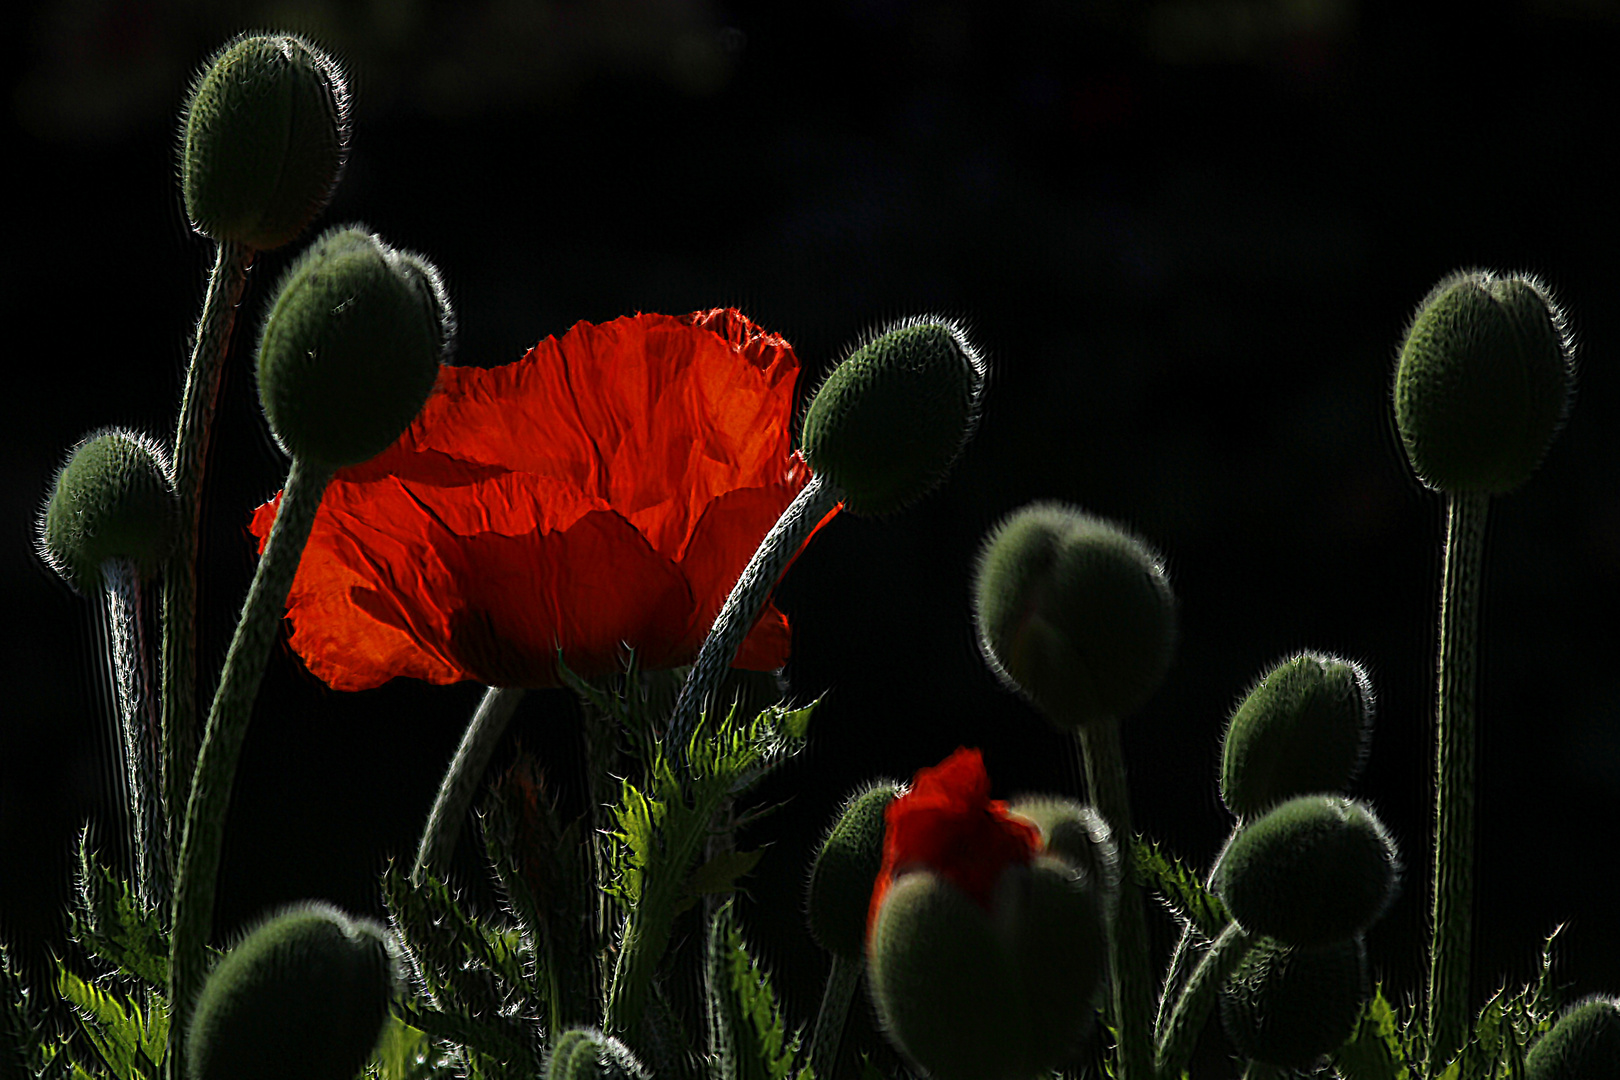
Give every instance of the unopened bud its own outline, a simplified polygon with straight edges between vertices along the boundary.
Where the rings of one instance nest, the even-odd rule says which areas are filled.
[[[1525,1080],[1607,1080],[1620,1075],[1620,999],[1593,996],[1567,1007],[1548,1033],[1532,1046],[1525,1060]]]
[[[263,330],[257,367],[261,405],[279,444],[290,453],[333,469],[366,461],[391,445],[415,418],[433,388],[452,326],[447,296],[437,272],[422,258],[395,250],[361,228],[347,227],[327,231],[288,269]]]
[[[1573,381],[1573,344],[1563,315],[1540,280],[1525,276],[1506,276],[1470,269],[1445,278],[1426,298],[1414,318],[1401,349],[1394,392],[1395,416],[1412,468],[1424,485],[1448,493],[1504,494],[1521,485],[1538,466],[1567,413]]]
[[[102,564],[110,559],[128,559],[142,576],[155,574],[174,545],[180,512],[161,447],[148,438],[126,430],[106,429],[84,438],[57,473],[51,494],[39,522],[40,550],[47,562],[75,589],[86,594],[102,587]]]
[[[1303,1069],[1343,1044],[1354,1032],[1369,991],[1363,940],[1359,937],[1314,948],[1291,946],[1265,938],[1256,942],[1223,989],[1220,1006],[1222,1026],[1242,1056],[1288,1069]]]
[[[920,498],[939,484],[960,454],[975,426],[985,377],[984,363],[958,326],[950,322],[918,318],[897,323],[855,351],[832,372],[814,396],[805,417],[802,436],[803,453],[811,468],[843,489],[847,508],[862,514],[888,514]]]
[[[340,68],[332,58],[301,38],[290,35],[250,35],[231,41],[211,59],[193,88],[184,123],[181,171],[187,214],[195,230],[214,239],[240,243],[255,249],[275,249],[294,239],[326,205],[341,173],[348,146],[348,95]]]
[[[1061,503],[1034,503],[1019,510],[991,531],[980,556],[975,584],[975,617],[981,647],[988,663],[1007,684],[1030,699],[1055,725],[1072,728],[1106,717],[1120,718],[1140,708],[1161,684],[1171,661],[1176,631],[1175,602],[1161,560],[1146,545],[1116,525]]]
[[[863,955],[868,917],[874,883],[882,863],[886,809],[901,787],[896,781],[884,780],[872,783],[854,794],[847,802],[818,853],[811,870],[807,906],[810,930],[818,945],[830,952],[853,959]]]

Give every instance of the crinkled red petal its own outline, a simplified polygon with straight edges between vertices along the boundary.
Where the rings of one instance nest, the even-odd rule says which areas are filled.
[[[496,685],[557,686],[557,651],[570,668],[587,677],[617,670],[630,647],[647,669],[692,661],[728,592],[758,544],[811,474],[791,446],[792,390],[799,366],[786,340],[761,330],[732,309],[718,309],[682,317],[645,314],[596,325],[581,322],[560,338],[545,339],[517,363],[495,368],[445,368],[423,412],[394,446],[368,463],[339,471],[326,492],[288,600],[292,647],[318,676],[336,689],[359,690],[405,675],[440,684],[472,679]],[[769,605],[739,651],[736,666],[770,670],[785,662],[790,641],[785,616]],[[263,548],[278,505],[274,499],[256,511],[250,525]]]

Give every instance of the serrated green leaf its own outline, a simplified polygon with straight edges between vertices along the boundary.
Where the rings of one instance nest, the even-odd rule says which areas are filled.
[[[1231,920],[1220,899],[1204,887],[1197,875],[1177,859],[1161,850],[1158,844],[1138,835],[1133,839],[1131,850],[1138,879],[1143,886],[1156,892],[1178,918],[1191,923],[1208,939],[1215,940]]]
[[[127,883],[101,865],[90,851],[87,832],[80,836],[75,910],[71,914],[70,933],[86,950],[125,973],[139,979],[154,990],[167,989],[169,941],[156,912],[143,906]]]
[[[640,787],[624,780],[615,814],[612,892],[625,913],[619,951],[606,1011],[606,1028],[613,1033],[634,1032],[639,1027],[653,976],[668,945],[672,924],[688,900],[687,883],[727,801],[802,748],[808,709],[790,711],[779,705],[766,709],[751,721],[741,721],[734,710],[712,732],[700,723],[685,749],[686,768],[678,774],[668,758],[658,752],[648,763],[648,781]]]
[[[152,1007],[144,1012],[137,1003],[104,990],[80,978],[58,962],[58,994],[73,1007],[80,1029],[94,1048],[101,1063],[116,1080],[153,1080],[160,1076],[168,1029],[168,1010],[161,998],[152,993]]]
[[[42,1044],[42,1024],[30,999],[30,991],[19,971],[14,967],[9,951],[0,943],[0,1078],[32,1077],[41,1058]]]
[[[427,993],[438,1007],[471,1015],[496,1015],[508,1010],[508,999],[519,998],[538,1013],[540,1003],[534,1000],[524,969],[521,936],[513,929],[488,925],[469,914],[444,883],[426,873],[419,884],[413,883],[408,872],[390,862],[382,877],[384,899],[391,923]]]
[[[796,1034],[790,1040],[767,973],[750,957],[728,901],[717,913],[710,928],[706,984],[710,1021],[710,1054],[718,1068],[719,1080],[788,1080],[800,1042]]]
[[[400,1020],[429,1036],[447,1041],[492,1059],[489,1064],[498,1063],[516,1071],[517,1076],[533,1077],[540,1072],[539,1042],[534,1033],[519,1021],[505,1017],[472,1017],[430,1009],[419,1009],[407,1004],[399,1007]]]
[[[1381,984],[1376,986],[1364,1008],[1357,1027],[1351,1038],[1331,1056],[1344,1080],[1411,1080],[1413,1073],[1410,1063],[1409,1045],[1399,1014],[1383,995]]]
[[[426,1080],[436,1075],[445,1062],[434,1041],[427,1033],[390,1013],[366,1071],[369,1080]]]

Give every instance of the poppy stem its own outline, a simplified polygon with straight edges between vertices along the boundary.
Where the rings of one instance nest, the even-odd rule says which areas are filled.
[[[489,687],[482,698],[440,785],[420,843],[412,875],[414,881],[420,882],[425,872],[441,880],[445,878],[463,823],[495,749],[504,735],[525,691],[516,687]]]
[[[1235,921],[1228,925],[1202,959],[1176,1002],[1168,1023],[1158,1042],[1157,1055],[1157,1075],[1162,1078],[1179,1078],[1186,1067],[1197,1040],[1218,998],[1221,988],[1250,950],[1255,939]]]
[[[1425,1075],[1434,1076],[1463,1047],[1468,1027],[1468,993],[1470,968],[1474,826],[1475,723],[1474,718],[1476,647],[1488,494],[1458,493],[1449,496],[1440,621],[1438,676],[1434,873],[1427,1022],[1429,1050]]]
[[[206,972],[206,943],[210,932],[226,816],[236,769],[268,657],[278,632],[287,597],[332,470],[294,456],[275,523],[255,573],[225,661],[204,732],[187,807],[176,878],[168,994],[173,1009],[168,1036],[168,1075],[174,1079],[183,1076],[183,1047],[192,1009]]]
[[[815,1024],[810,1050],[809,1063],[815,1076],[829,1078],[833,1076],[850,1008],[865,968],[864,957],[835,952]]]
[[[236,316],[254,256],[253,249],[229,240],[218,245],[190,358],[175,437],[172,477],[180,511],[175,545],[164,572],[162,604],[161,686],[162,796],[168,828],[177,830],[187,804],[197,746],[196,697],[196,645],[197,565],[201,494],[219,386]],[[178,835],[170,835],[170,855],[178,850]]]
[[[136,875],[136,895],[145,907],[154,909],[166,901],[167,862],[163,842],[163,823],[159,809],[158,748],[151,707],[148,661],[145,648],[141,581],[131,560],[120,558],[107,560],[100,569],[105,587],[115,687],[123,742],[128,802]]]
[[[1134,839],[1118,721],[1110,716],[1082,724],[1076,728],[1084,762],[1089,799],[1109,826],[1122,862],[1117,909],[1109,946],[1112,1018],[1116,1033],[1118,1055],[1114,1075],[1121,1080],[1150,1080],[1153,1074],[1151,1018],[1154,1014],[1145,919],[1132,843]]]
[[[667,741],[674,760],[685,763],[688,739],[712,706],[719,687],[745,637],[751,631],[777,583],[812,532],[844,498],[842,489],[822,476],[814,475],[779,517],[746,566],[721,609],[680,692],[669,722]]]

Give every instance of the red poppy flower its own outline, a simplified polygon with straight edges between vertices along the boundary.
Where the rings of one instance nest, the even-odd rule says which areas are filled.
[[[727,308],[679,317],[645,314],[596,325],[580,322],[560,338],[544,339],[516,363],[496,368],[446,367],[422,413],[395,445],[370,462],[337,471],[323,499],[288,601],[291,645],[313,672],[337,690],[365,690],[402,674],[441,684],[471,679],[499,686],[557,686],[557,657],[587,677],[618,670],[628,646],[647,670],[690,663],[740,572],[775,520],[809,479],[809,469],[791,447],[790,422],[798,363],[789,343]],[[787,619],[770,604],[742,645],[734,665],[760,671],[782,666],[790,648]],[[280,496],[256,510],[250,527],[264,549]]]
[[[1028,865],[1043,845],[1038,831],[1031,823],[1012,817],[1005,802],[989,799],[990,784],[979,749],[959,748],[938,766],[918,770],[908,791],[886,807],[883,859],[875,884],[868,915],[869,932],[893,879],[913,869],[928,869],[951,883],[988,911],[1002,871],[1010,865]]]

